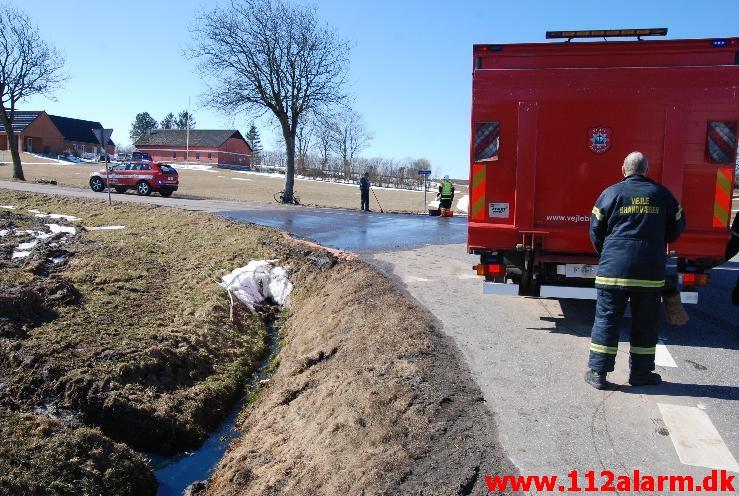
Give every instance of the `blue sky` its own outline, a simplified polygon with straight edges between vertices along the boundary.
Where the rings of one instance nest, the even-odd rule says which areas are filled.
[[[362,113],[375,138],[364,156],[427,157],[438,170],[456,177],[467,177],[468,162],[471,56],[472,43],[541,42],[546,30],[645,27],[669,27],[669,38],[737,36],[738,0],[714,0],[709,3],[685,0],[661,1],[516,1],[476,0],[451,2],[388,0],[358,1],[346,0],[323,0],[315,2],[322,18],[355,44],[350,68],[356,110]],[[64,52],[69,80],[56,94],[56,102],[36,96],[23,104],[21,108],[98,121],[114,129],[113,140],[125,144],[134,114],[146,110],[159,121],[168,112],[186,109],[190,97],[198,128],[237,128],[245,132],[252,119],[245,115],[225,116],[199,106],[201,84],[192,64],[181,55],[190,38],[189,25],[199,11],[214,4],[198,0],[129,0],[121,3],[108,0],[22,0],[15,4],[27,12],[39,27],[43,37]],[[273,128],[266,119],[257,123],[267,148],[274,146]]]

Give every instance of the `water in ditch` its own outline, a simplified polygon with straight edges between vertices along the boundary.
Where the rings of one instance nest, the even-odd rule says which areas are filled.
[[[157,496],[180,496],[186,488],[195,482],[207,479],[212,475],[212,471],[224,455],[230,442],[239,437],[239,433],[235,426],[238,415],[244,405],[244,398],[236,405],[219,428],[212,433],[199,449],[173,457],[167,457],[156,455],[149,455],[151,465],[159,485]],[[266,321],[268,336],[267,350],[264,357],[250,376],[247,382],[248,386],[247,390],[255,389],[260,381],[267,378],[268,373],[267,368],[279,350],[279,338],[282,322],[280,314],[277,319]]]

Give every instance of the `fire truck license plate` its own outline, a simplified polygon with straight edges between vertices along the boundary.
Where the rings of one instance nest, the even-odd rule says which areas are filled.
[[[565,273],[566,277],[589,278],[595,278],[598,270],[598,265],[584,264],[566,264],[565,269]]]

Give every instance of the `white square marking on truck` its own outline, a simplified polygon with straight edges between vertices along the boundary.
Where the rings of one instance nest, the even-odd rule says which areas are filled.
[[[489,203],[489,217],[496,218],[509,218],[509,203]]]

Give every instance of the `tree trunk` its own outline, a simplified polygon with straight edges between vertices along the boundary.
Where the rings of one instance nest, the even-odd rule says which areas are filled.
[[[18,146],[18,141],[12,129],[12,124],[8,118],[4,115],[2,115],[3,124],[6,131],[7,140],[8,146],[10,150],[13,163],[13,178],[19,180],[25,181]],[[5,112],[1,113],[5,114]]]
[[[289,132],[283,132],[285,142],[286,152],[285,186],[283,196],[283,203],[293,203],[294,191],[295,158],[295,140],[294,133]]]

